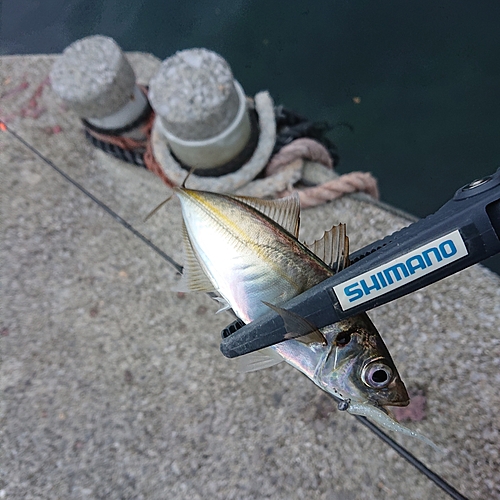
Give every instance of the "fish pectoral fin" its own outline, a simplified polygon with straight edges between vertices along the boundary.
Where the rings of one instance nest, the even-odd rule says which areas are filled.
[[[306,344],[317,343],[321,343],[322,345],[326,345],[327,341],[323,334],[310,322],[301,316],[297,314],[279,307],[263,301],[264,304],[275,312],[280,315],[284,322],[285,328],[287,332],[285,339],[289,340],[294,339]]]
[[[285,360],[271,348],[268,347],[263,349],[240,356],[236,360],[238,372],[245,373],[256,371],[270,367],[280,363]]]
[[[300,202],[298,193],[294,192],[293,194],[284,198],[272,200],[266,200],[258,198],[241,196],[230,196],[233,198],[246,204],[257,210],[271,219],[290,233],[296,238],[298,237],[300,222]]]
[[[325,232],[321,238],[311,243],[304,243],[305,246],[336,272],[340,271],[349,266],[349,239],[346,233],[346,225],[341,223],[334,226],[329,230]]]
[[[181,281],[175,291],[189,292],[193,291],[210,292],[214,292],[214,287],[210,280],[199,263],[192,246],[184,222],[182,222],[182,232],[184,251],[184,266]]]

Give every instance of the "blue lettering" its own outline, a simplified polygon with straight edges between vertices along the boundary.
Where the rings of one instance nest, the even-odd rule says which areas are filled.
[[[377,276],[382,287],[386,287],[387,285],[387,281],[386,283],[385,277],[384,277],[382,272],[378,272],[377,275]]]
[[[373,285],[369,286],[368,285],[364,279],[360,280],[360,283],[362,287],[365,294],[369,295],[371,290],[380,290],[381,287],[375,275],[371,275],[370,278],[372,280],[372,284]]]
[[[352,302],[359,299],[363,296],[363,292],[359,287],[358,289],[359,283],[357,282],[355,283],[350,285],[344,288],[344,293],[347,297],[351,297],[353,298],[349,298],[349,302]]]
[[[430,257],[430,253],[433,252],[436,259],[436,262],[440,262],[442,259],[442,257],[437,248],[433,247],[429,249],[422,252],[422,254],[424,258],[427,265],[428,266],[432,266],[432,261]]]
[[[414,274],[416,269],[424,269],[427,267],[425,264],[423,259],[421,255],[416,255],[416,256],[409,258],[406,262],[406,266],[411,274]],[[412,264],[413,261],[416,261],[416,264]]]
[[[446,241],[442,243],[439,245],[439,249],[444,257],[448,258],[456,254],[457,253],[457,249],[453,241],[451,240],[446,240]]]
[[[400,263],[394,265],[383,271],[385,278],[386,278],[389,285],[394,283],[394,281],[392,277],[391,276],[391,272],[392,272],[396,281],[400,281],[402,278],[401,273],[398,271],[401,270],[405,278],[409,276],[409,272],[404,264]]]

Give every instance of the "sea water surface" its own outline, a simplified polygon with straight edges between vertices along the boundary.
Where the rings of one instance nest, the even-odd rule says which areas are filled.
[[[420,217],[433,213],[460,187],[470,181],[493,172],[499,167],[500,99],[500,2],[493,0],[477,2],[453,0],[402,2],[398,0],[361,1],[319,0],[312,2],[295,1],[233,0],[180,2],[156,0],[4,0],[0,5],[0,54],[58,53],[75,40],[93,34],[112,36],[124,50],[150,52],[163,59],[184,48],[205,47],[220,53],[230,64],[236,78],[249,95],[268,88],[275,101],[316,121],[327,121],[332,124],[348,123],[350,127],[337,126],[328,134],[338,147],[341,160],[338,171],[365,170],[378,178],[383,200]],[[498,256],[486,263],[500,273],[500,260]]]

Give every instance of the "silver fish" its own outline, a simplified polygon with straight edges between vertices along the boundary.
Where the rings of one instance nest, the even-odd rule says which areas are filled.
[[[317,330],[303,319],[281,308],[285,302],[324,280],[348,265],[348,241],[343,223],[334,227],[319,240],[308,246],[298,241],[300,210],[298,196],[272,201],[192,190],[181,187],[174,190],[181,202],[184,226],[185,263],[183,277],[183,290],[216,291],[229,308],[247,324],[272,309],[281,314],[291,339],[244,357],[246,372],[270,366],[283,360],[303,373],[322,389],[338,398],[348,412],[367,416],[386,428],[419,438],[432,445],[428,439],[396,422],[391,415],[388,406],[406,406],[409,402],[408,394],[386,346],[372,322],[365,313]]]

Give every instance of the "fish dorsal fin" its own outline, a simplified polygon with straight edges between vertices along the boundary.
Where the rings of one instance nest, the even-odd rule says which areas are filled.
[[[323,334],[311,323],[307,320],[294,312],[287,310],[263,301],[264,304],[275,312],[280,315],[283,320],[287,334],[286,334],[285,339],[289,340],[294,339],[305,344],[318,343],[326,345],[327,341]]]
[[[188,292],[195,291],[210,292],[214,292],[214,287],[199,263],[189,238],[187,230],[183,220],[182,223],[182,234],[184,250],[184,266],[181,280],[178,287],[176,289],[177,291]]]
[[[340,223],[324,233],[323,237],[311,243],[305,243],[305,246],[336,272],[338,272],[349,266],[349,239],[346,233],[346,224]]]
[[[266,200],[258,198],[241,196],[231,196],[231,197],[248,205],[254,208],[268,217],[281,226],[295,237],[298,237],[300,221],[300,203],[298,193],[294,192],[293,194],[284,198],[272,200]]]

